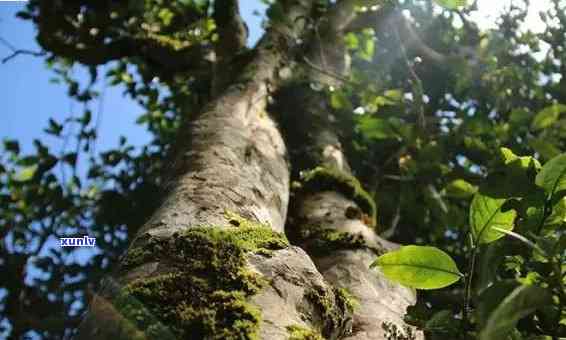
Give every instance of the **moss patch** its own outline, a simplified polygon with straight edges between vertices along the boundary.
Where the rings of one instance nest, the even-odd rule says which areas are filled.
[[[262,225],[251,226],[247,224],[239,228],[222,229],[207,227],[194,228],[165,240],[151,238],[140,248],[132,250],[123,261],[124,269],[149,261],[158,261],[173,269],[168,273],[136,280],[123,288],[113,302],[117,309],[150,338],[178,338],[203,339],[256,339],[260,320],[260,312],[247,302],[249,296],[257,293],[266,283],[260,275],[247,269],[246,258],[248,253],[259,253],[268,254],[274,250],[287,247],[288,243],[285,237]]]
[[[354,177],[339,170],[325,167],[317,167],[313,169],[305,172],[301,176],[303,181],[302,186],[302,190],[309,192],[318,192],[328,190],[335,190],[343,194],[357,203],[360,208],[368,217],[368,223],[370,227],[375,227],[377,211],[375,201],[368,192],[363,189],[359,181]]]
[[[344,289],[333,288],[332,290],[328,290],[321,287],[315,287],[306,294],[307,297],[319,311],[324,320],[326,320],[325,327],[322,331],[323,335],[328,337],[339,329],[344,329],[344,323],[348,320],[356,305],[355,301],[349,293]]]
[[[299,243],[307,250],[309,254],[316,256],[325,256],[340,250],[367,249],[371,250],[377,255],[381,255],[385,253],[385,249],[381,249],[368,245],[367,243],[361,234],[354,234],[346,232],[342,232],[331,229],[325,228],[319,225],[306,225],[302,224],[298,229],[293,236],[292,241]]]
[[[287,340],[324,340],[324,338],[316,331],[312,329],[296,325],[292,325],[287,327],[287,329],[289,332],[289,339]]]

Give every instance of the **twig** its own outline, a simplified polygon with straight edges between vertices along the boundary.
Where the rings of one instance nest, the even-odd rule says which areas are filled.
[[[1,60],[2,64],[3,64],[21,54],[24,55],[29,55],[38,57],[47,55],[46,54],[46,52],[42,51],[38,52],[38,51],[25,50],[19,49],[21,50],[16,50],[11,54],[5,57]]]
[[[46,51],[33,51],[25,49],[18,49],[4,38],[0,37],[0,43],[12,51],[12,53],[1,60],[3,64],[21,54],[27,55],[38,56],[42,56],[46,55]]]

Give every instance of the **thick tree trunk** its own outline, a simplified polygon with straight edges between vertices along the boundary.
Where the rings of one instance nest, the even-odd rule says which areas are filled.
[[[370,269],[370,265],[377,256],[398,246],[377,236],[375,230],[375,213],[374,208],[358,182],[352,175],[338,137],[333,128],[331,109],[325,105],[326,100],[318,93],[305,86],[301,86],[281,95],[281,102],[288,102],[291,97],[303,103],[301,110],[292,112],[282,108],[284,112],[295,115],[301,122],[303,131],[298,132],[303,138],[298,137],[296,129],[288,139],[293,138],[299,151],[294,154],[298,158],[293,164],[302,164],[302,185],[296,192],[291,207],[288,233],[291,240],[306,250],[326,280],[337,287],[345,289],[359,302],[354,310],[352,331],[345,339],[364,339],[371,340],[384,339],[393,334],[404,339],[417,339],[423,336],[404,324],[403,317],[408,306],[416,303],[416,296],[413,290],[388,281],[378,270]],[[287,126],[287,132],[292,127]]]
[[[308,84],[295,84],[281,91],[279,98],[281,104],[279,109],[283,127],[287,135],[287,141],[292,151],[292,163],[302,187],[296,191],[291,207],[288,231],[289,237],[307,251],[326,280],[337,287],[347,290],[359,302],[353,316],[353,330],[345,339],[385,339],[390,337],[408,339],[423,338],[421,334],[404,324],[403,318],[407,307],[416,303],[416,291],[388,281],[379,271],[369,268],[377,256],[398,246],[379,237],[376,233],[376,207],[371,197],[352,174],[336,128],[336,120],[325,96],[311,89],[311,83],[317,83],[329,87],[340,88],[350,71],[348,57],[340,35],[342,31],[335,25],[331,25],[307,54]],[[300,109],[290,103],[302,102]],[[340,22],[347,21],[342,14]]]
[[[303,249],[289,245],[283,233],[286,223],[290,178],[286,146],[277,127],[265,107],[271,90],[277,89],[281,82],[278,76],[291,58],[290,37],[302,37],[304,29],[302,25],[311,14],[311,1],[282,1],[288,23],[274,23],[255,49],[248,64],[228,87],[226,76],[215,83],[215,90],[224,88],[202,111],[197,118],[181,128],[171,169],[172,177],[162,205],[141,228],[123,259],[120,271],[105,282],[103,290],[93,298],[89,312],[79,329],[78,339],[136,338],[251,339],[385,339],[382,323],[391,322],[402,327],[402,316],[406,306],[414,302],[414,292],[389,282],[368,267],[376,254],[393,246],[377,237],[370,227],[374,221],[371,200],[355,187],[354,196],[346,194],[345,182],[331,180],[324,190],[304,190],[294,204],[293,236],[312,256],[314,263]],[[287,102],[295,104],[294,112],[307,114],[309,122],[323,123],[300,125],[314,131],[313,146],[300,166],[304,169],[319,165],[335,170],[350,184],[350,171],[336,135],[329,127],[328,111],[322,111],[325,99],[307,90],[303,109],[297,107],[297,97]],[[326,229],[348,237],[330,252],[318,252],[312,242]],[[347,20],[338,12],[330,14],[328,22]],[[352,321],[353,301],[352,293],[359,304]],[[229,55],[222,55],[221,65],[228,65]],[[339,50],[332,59],[345,57],[344,50]],[[303,152],[305,147],[296,147],[289,139],[289,145]],[[328,45],[321,44],[320,48],[328,50]]]

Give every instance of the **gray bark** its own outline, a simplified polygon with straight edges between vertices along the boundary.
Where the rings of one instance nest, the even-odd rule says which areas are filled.
[[[377,269],[370,269],[370,265],[378,256],[399,246],[379,237],[364,217],[359,204],[342,193],[337,189],[299,194],[290,214],[293,218],[288,227],[290,235],[295,235],[295,241],[307,251],[326,280],[338,287],[347,289],[359,302],[358,308],[354,310],[352,333],[344,338],[373,340],[384,339],[393,335],[408,339],[420,339],[424,336],[404,323],[403,318],[407,307],[416,303],[416,291],[387,280]],[[348,176],[352,175],[348,162],[334,124],[336,120],[324,96],[305,86],[283,90],[280,99],[284,102],[293,101],[302,103],[300,110],[283,104],[282,108],[289,142],[297,149],[293,155],[292,166],[304,171],[320,166],[337,171]],[[341,26],[332,23],[309,52],[307,68],[310,82],[340,88],[350,72],[347,51],[341,43],[340,34],[354,18],[337,12],[335,17],[340,18]],[[322,255],[318,252],[309,251],[310,244],[317,241],[304,236],[304,228],[321,227],[326,230],[348,234],[354,237],[363,239],[364,246],[352,246],[357,249],[338,249]]]
[[[235,81],[204,107],[196,119],[187,122],[181,129],[170,170],[172,175],[162,205],[141,228],[130,246],[129,254],[146,244],[148,239],[171,240],[179,234],[196,227],[218,228],[230,232],[239,230],[226,219],[226,212],[235,213],[248,220],[268,224],[275,232],[284,232],[289,198],[289,166],[286,146],[275,122],[266,111],[266,103],[271,90],[280,86],[279,71],[287,65],[290,55],[289,37],[301,37],[304,33],[300,18],[310,16],[311,1],[284,1],[287,18],[293,27],[275,23],[255,49],[251,60]],[[390,321],[402,327],[402,319],[406,306],[414,302],[414,292],[389,282],[377,272],[368,268],[376,253],[369,249],[392,249],[393,245],[379,238],[362,220],[345,217],[345,211],[357,204],[336,191],[325,191],[303,197],[295,214],[308,223],[324,223],[325,228],[363,235],[368,248],[341,250],[327,256],[309,256],[299,247],[291,246],[275,250],[268,255],[251,253],[247,256],[246,270],[259,274],[269,284],[248,300],[261,311],[259,338],[268,340],[289,339],[289,326],[300,326],[321,333],[326,338],[385,339],[381,323]],[[125,333],[117,329],[123,316],[112,306],[112,299],[124,286],[137,281],[177,271],[177,266],[155,259],[145,261],[107,281],[105,288],[92,300],[89,313],[81,325],[78,339],[109,339]],[[325,164],[338,168],[346,173],[350,172],[336,133],[326,127],[321,129],[317,127],[312,153]],[[361,304],[352,319],[347,311],[339,306],[334,286],[347,288]],[[333,312],[340,314],[338,320],[329,320],[328,311],[311,298],[314,291],[324,296]],[[304,112],[318,119],[328,120],[330,116],[320,117],[321,111],[310,112],[295,107],[295,112]],[[331,12],[329,23],[339,19],[346,25],[342,11]],[[317,53],[310,56],[320,67],[327,68],[328,64],[317,61]],[[331,59],[347,57],[341,48]],[[343,1],[345,10],[351,10],[353,1]],[[341,68],[347,67],[347,59],[340,59]],[[320,44],[321,51],[330,51],[328,45]],[[320,105],[320,98],[314,95],[315,101]]]

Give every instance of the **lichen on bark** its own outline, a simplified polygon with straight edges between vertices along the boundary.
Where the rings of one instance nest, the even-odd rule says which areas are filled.
[[[137,266],[149,260],[166,264],[170,269],[166,272],[154,276],[137,279],[123,287],[113,301],[115,307],[132,323],[150,338],[170,334],[172,338],[219,339],[257,339],[261,317],[260,311],[248,302],[248,297],[257,293],[268,283],[259,273],[251,271],[247,265],[247,255],[251,253],[268,255],[274,250],[286,248],[288,243],[284,235],[274,232],[268,226],[246,223],[236,215],[231,215],[230,222],[239,219],[243,226],[224,229],[209,227],[196,227],[165,240],[151,238],[139,248],[131,252],[123,262],[125,266]]]

